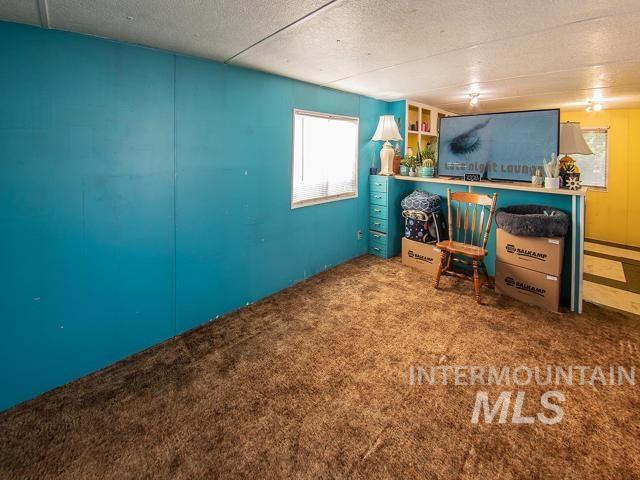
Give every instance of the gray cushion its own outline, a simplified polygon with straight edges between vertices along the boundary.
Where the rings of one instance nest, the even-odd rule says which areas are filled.
[[[552,207],[537,205],[517,205],[498,209],[495,216],[496,224],[501,228],[511,234],[521,236],[546,237],[557,237],[566,235],[569,228],[569,218],[566,213],[558,209]]]

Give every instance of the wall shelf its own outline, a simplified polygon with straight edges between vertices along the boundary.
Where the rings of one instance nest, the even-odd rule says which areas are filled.
[[[417,152],[418,144],[424,149],[426,145],[432,143],[436,138],[438,134],[440,119],[455,114],[421,103],[407,100],[405,109],[404,136],[406,140],[404,143],[404,153],[409,154],[409,147],[414,156]]]

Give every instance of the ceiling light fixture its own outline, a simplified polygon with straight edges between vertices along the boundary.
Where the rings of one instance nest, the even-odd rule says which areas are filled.
[[[478,104],[479,100],[479,93],[472,93],[474,94],[469,94],[469,95],[471,98],[469,102],[469,103],[471,106],[475,106]]]
[[[587,108],[586,109],[587,112],[591,112],[595,111],[597,112],[601,111],[603,107],[601,103],[597,103],[590,100],[589,99]]]

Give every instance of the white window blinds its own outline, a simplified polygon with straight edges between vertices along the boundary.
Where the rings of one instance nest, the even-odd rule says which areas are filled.
[[[358,118],[330,115],[299,110],[294,110],[294,134],[292,196],[292,208],[347,198],[357,197],[358,143]]]

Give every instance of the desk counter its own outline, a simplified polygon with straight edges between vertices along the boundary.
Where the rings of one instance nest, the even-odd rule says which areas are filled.
[[[452,186],[457,185],[472,187],[478,187],[489,188],[497,190],[513,190],[546,194],[550,194],[576,196],[585,196],[587,191],[586,186],[578,190],[558,189],[547,189],[543,187],[535,186],[529,183],[521,182],[491,181],[484,180],[479,182],[466,181],[456,178],[438,177],[431,178],[404,176],[397,175],[393,177],[397,180],[426,183],[445,184]]]
[[[564,263],[563,267],[561,303],[576,313],[582,313],[582,293],[585,211],[585,203],[586,187],[576,191],[564,189],[547,189],[520,182],[495,182],[491,181],[471,182],[447,177],[429,178],[402,176],[387,177],[371,176],[372,180],[383,179],[388,183],[388,191],[393,193],[393,198],[399,198],[417,189],[439,194],[443,199],[442,206],[443,212],[446,216],[446,203],[447,189],[450,188],[454,191],[465,191],[488,194],[498,193],[497,208],[525,204],[535,204],[555,207],[567,212],[571,219],[571,228],[565,240]],[[495,223],[488,244],[489,255],[485,258],[490,275],[495,275]],[[397,205],[388,205],[388,216],[402,215],[399,201]],[[401,237],[402,231],[389,232],[391,238],[394,233]]]

